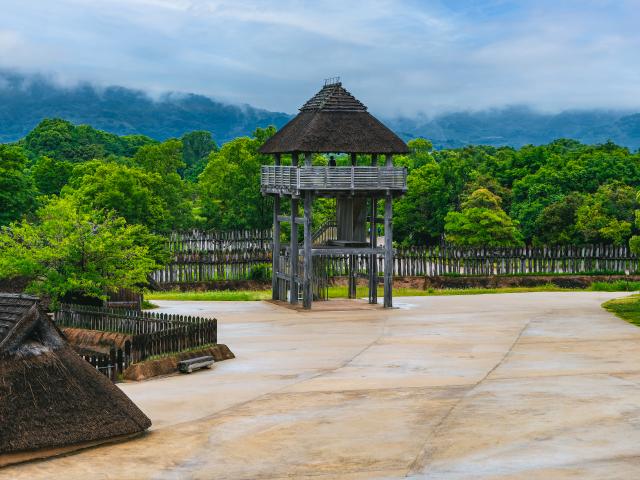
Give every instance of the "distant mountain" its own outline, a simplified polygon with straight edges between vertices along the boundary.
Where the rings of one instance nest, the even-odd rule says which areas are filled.
[[[27,76],[0,69],[0,142],[10,142],[22,138],[44,118],[59,117],[77,124],[86,124],[116,134],[143,134],[159,140],[181,136],[186,132],[197,130],[209,130],[219,144],[238,136],[250,134],[257,127],[264,127],[272,124],[281,127],[290,119],[291,115],[263,110],[246,105],[231,105],[197,94],[166,94],[154,100],[142,91],[115,86],[102,89],[86,84],[67,88],[59,86],[42,76]],[[381,118],[384,122],[406,140],[420,136],[430,139],[437,148],[454,148],[470,144],[505,145],[519,147],[525,144],[544,144],[561,137],[572,138],[587,143],[601,143],[610,140],[633,149],[640,148],[640,113],[596,110],[568,111],[557,114],[540,113],[526,107],[510,107],[476,112],[462,112],[442,114],[431,118],[422,115],[412,118]]]
[[[609,140],[632,149],[640,148],[640,114],[630,114],[625,112],[596,110],[568,111],[556,114],[548,114],[540,113],[526,107],[511,107],[507,108],[476,112],[448,113],[431,118],[402,118],[390,120],[386,123],[406,140],[418,136],[430,139],[437,148],[454,148],[472,144],[478,144],[498,146],[507,145],[518,147],[528,144],[545,144],[558,138],[572,138],[587,144],[603,143]]]
[[[180,137],[186,132],[197,130],[209,130],[219,144],[239,136],[252,134],[256,127],[265,127],[273,124],[281,128],[291,117],[283,113],[272,112],[251,107],[226,104],[201,95],[189,94],[167,94],[156,100],[141,91],[120,87],[97,88],[89,84],[83,84],[69,88],[58,86],[42,76],[26,76],[6,71],[0,71],[0,143],[15,141],[23,137],[43,119],[55,117],[65,119],[77,124],[88,124],[96,128],[120,135],[141,134],[160,140],[172,137]]]

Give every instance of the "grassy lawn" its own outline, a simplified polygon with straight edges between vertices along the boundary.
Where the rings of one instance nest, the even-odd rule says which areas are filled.
[[[193,301],[249,301],[266,300],[271,298],[271,290],[259,290],[255,291],[247,290],[234,291],[228,290],[213,290],[211,291],[189,291],[185,292],[177,291],[155,292],[149,292],[145,293],[145,300],[170,300]]]
[[[613,292],[620,291],[640,291],[640,282],[621,280],[617,280],[613,282],[593,282],[589,289],[593,291],[609,291]]]
[[[632,296],[616,299],[609,300],[602,305],[607,310],[613,313],[619,317],[635,325],[640,326],[640,295],[632,295]]]
[[[198,292],[192,291],[182,292],[178,291],[156,292],[145,293],[145,300],[170,300],[193,301],[248,301],[265,300],[271,298],[271,290],[248,291],[250,290],[238,291],[219,290],[221,291],[208,291]],[[581,291],[578,289],[571,289],[561,288],[551,284],[535,287],[487,288],[450,289],[431,289],[425,290],[414,288],[394,288],[395,297],[418,296],[467,295],[511,293],[540,292]],[[334,286],[329,288],[329,298],[347,298],[348,291],[346,286]],[[357,289],[357,298],[368,297],[368,288],[360,285]],[[384,293],[381,286],[377,292],[380,299]]]
[[[266,300],[271,298],[271,290],[242,290],[238,291],[224,290],[214,291],[183,291],[149,292],[145,294],[145,301],[162,300],[203,301],[251,301]],[[582,289],[562,288],[552,284],[533,287],[472,288],[458,289],[429,289],[425,290],[416,288],[394,288],[394,297],[416,296],[472,295],[535,292],[559,292],[586,291]],[[595,291],[640,291],[640,282],[634,282],[618,280],[614,282],[595,282],[586,290]],[[329,298],[347,298],[348,294],[347,286],[331,286],[329,290]],[[364,286],[357,286],[357,298],[368,297],[368,288]],[[381,299],[383,295],[383,288],[379,286],[378,295]]]

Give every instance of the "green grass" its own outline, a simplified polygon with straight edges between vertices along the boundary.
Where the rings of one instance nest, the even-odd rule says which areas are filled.
[[[184,292],[178,291],[150,292],[144,295],[149,300],[209,301],[253,301],[271,299],[271,290],[247,291],[223,291],[210,291],[198,292],[190,291]],[[487,288],[447,289],[431,289],[425,290],[414,288],[394,288],[395,297],[418,296],[468,295],[511,293],[536,292],[571,291],[581,291],[577,289],[561,288],[551,284],[533,287]],[[331,286],[329,290],[329,298],[348,298],[348,290],[346,286]],[[357,289],[357,298],[368,297],[368,288],[360,285]],[[383,289],[378,288],[378,296],[382,299]]]
[[[551,284],[547,284],[536,287],[514,287],[492,288],[475,288],[453,289],[435,289],[431,288],[426,290],[414,288],[394,288],[393,293],[394,297],[417,296],[431,296],[464,295],[493,294],[506,293],[538,292],[561,291],[575,291],[571,289],[561,288]],[[348,294],[348,290],[346,286],[329,287],[329,298],[347,298]],[[368,297],[368,291],[367,287],[357,287],[357,298]],[[378,296],[381,298],[383,294],[383,288],[378,288]]]
[[[605,309],[613,313],[619,317],[637,326],[640,326],[640,295],[632,295],[632,296],[616,299],[609,300],[602,305]]]
[[[571,288],[563,288],[550,283],[534,287],[471,288],[451,289],[441,289],[395,288],[393,293],[395,297],[418,296],[474,295],[485,294],[520,293],[533,292],[561,292],[584,291],[586,289]],[[199,292],[193,291],[182,292],[180,291],[150,292],[145,295],[146,300],[212,301],[251,301],[266,300],[271,298],[271,290],[259,290],[255,291],[247,290],[233,291],[225,290]],[[640,291],[640,282],[619,280],[612,282],[593,282],[587,290],[592,291]],[[331,286],[329,290],[329,298],[348,298],[348,286]],[[364,286],[357,286],[357,298],[368,297],[368,288]],[[381,298],[384,290],[380,286],[377,294]]]
[[[202,291],[204,292],[190,291],[185,292],[177,291],[149,292],[144,295],[149,300],[170,300],[193,301],[253,301],[271,299],[271,290],[260,290],[254,291],[244,290],[240,291],[220,290],[214,291]]]
[[[182,350],[178,352],[167,352],[162,354],[152,355],[148,357],[143,361],[137,363],[143,363],[161,359],[169,357],[176,356],[180,354],[189,353],[199,351],[203,351],[215,346],[217,345],[213,343],[203,345]]]
[[[148,310],[152,309],[159,308],[158,305],[152,303],[145,299],[142,302],[141,308],[144,310]]]
[[[640,291],[640,282],[621,280],[617,280],[613,282],[593,282],[588,290],[597,291],[605,291],[609,292],[624,291]]]

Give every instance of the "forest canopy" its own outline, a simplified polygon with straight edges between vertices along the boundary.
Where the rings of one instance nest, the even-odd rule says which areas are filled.
[[[98,296],[117,288],[143,289],[148,274],[169,260],[163,237],[173,231],[196,229],[232,230],[269,228],[272,223],[272,199],[260,193],[260,169],[274,160],[258,153],[260,146],[276,131],[274,127],[257,128],[251,137],[239,137],[218,146],[211,132],[195,131],[161,142],[140,135],[119,136],[59,119],[46,119],[19,142],[0,145],[0,279],[18,276],[30,279],[30,290],[57,298],[76,291]],[[399,246],[421,246],[447,243],[464,247],[494,247],[532,245],[630,244],[633,250],[640,252],[640,207],[637,194],[640,183],[640,153],[611,143],[588,145],[564,138],[545,145],[518,148],[481,146],[436,150],[429,140],[418,138],[408,142],[410,154],[394,157],[395,165],[407,168],[407,195],[394,201],[394,242]],[[320,198],[316,200],[313,222],[316,227],[335,216],[335,200]],[[328,157],[314,154],[313,164],[327,165]],[[345,155],[335,157],[338,165],[352,164]],[[292,161],[286,154],[281,161],[286,165]],[[370,164],[370,158],[362,158],[363,164]]]
[[[395,163],[408,169],[408,192],[394,203],[395,241],[400,245],[430,245],[445,241],[463,246],[520,245],[577,245],[591,243],[625,244],[637,233],[636,214],[638,207],[637,191],[640,184],[640,154],[612,143],[585,145],[575,140],[559,139],[549,144],[522,148],[477,146],[435,151],[430,141],[420,138],[409,141],[410,154],[393,158]],[[45,119],[18,143],[0,145],[0,225],[37,218],[37,211],[55,198],[71,199],[86,211],[109,212],[132,225],[142,225],[153,233],[165,234],[174,230],[209,229],[269,228],[272,221],[271,199],[260,194],[260,167],[273,161],[257,151],[267,138],[275,133],[275,128],[257,129],[251,137],[238,137],[219,147],[210,131],[194,131],[162,143],[141,135],[119,136],[59,119]],[[319,198],[314,223],[320,223],[332,215],[332,204]],[[313,163],[326,165],[327,159],[318,154]],[[338,155],[337,164],[349,164],[348,158]]]

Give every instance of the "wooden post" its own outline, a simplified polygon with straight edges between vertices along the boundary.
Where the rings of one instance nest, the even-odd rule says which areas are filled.
[[[392,301],[393,274],[393,267],[394,263],[392,241],[393,241],[392,224],[392,203],[393,199],[391,194],[387,193],[385,197],[385,214],[384,218],[385,240],[385,252],[384,291],[384,308],[390,308],[393,306]],[[392,155],[387,154],[385,160],[385,166],[389,168],[393,166]]]
[[[298,274],[298,226],[296,222],[296,218],[298,215],[298,199],[291,196],[291,227],[290,250],[290,288],[289,301],[292,305],[298,302],[298,286],[295,279]],[[298,153],[292,153],[292,166],[298,167]]]
[[[272,300],[280,300],[279,296],[278,279],[277,274],[280,269],[279,263],[280,253],[280,224],[278,217],[280,214],[280,197],[277,193],[274,197],[273,220],[273,238],[272,261]],[[280,154],[275,154],[275,165],[280,165]]]
[[[370,257],[369,272],[369,304],[377,304],[377,286],[378,282],[377,267],[377,254],[372,254]],[[377,213],[377,200],[375,196],[371,196],[371,209],[370,232],[370,242],[371,248],[377,248],[377,225],[376,221]]]
[[[305,191],[304,194],[304,269],[303,284],[303,307],[310,310],[312,303],[312,209],[313,193],[310,191]],[[310,153],[305,153],[305,166],[312,166],[312,157]]]
[[[377,254],[371,254],[369,261],[369,304],[377,304],[378,266]],[[370,222],[370,244],[371,248],[377,248],[377,200],[374,194],[370,200],[371,204],[370,213],[371,217]],[[375,168],[378,164],[378,154],[372,154],[371,159],[371,165]]]
[[[355,299],[357,295],[356,292],[357,282],[356,261],[356,257],[351,254],[348,258],[348,299]],[[357,153],[351,153],[350,156],[352,167],[357,165]],[[351,230],[353,229],[354,221],[352,212]],[[354,174],[352,169],[352,189],[353,187],[353,176]]]
[[[357,297],[356,290],[357,285],[356,266],[356,257],[353,255],[348,255],[348,299],[354,299]]]

